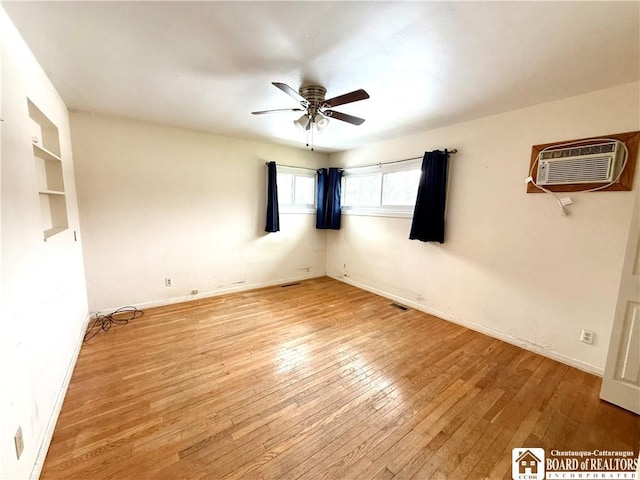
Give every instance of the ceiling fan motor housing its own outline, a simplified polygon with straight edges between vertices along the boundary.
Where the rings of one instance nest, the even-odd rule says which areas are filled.
[[[304,86],[299,89],[299,94],[308,101],[310,105],[313,105],[319,107],[321,106],[325,99],[326,91],[327,91],[325,87],[314,85],[307,85],[309,86]]]

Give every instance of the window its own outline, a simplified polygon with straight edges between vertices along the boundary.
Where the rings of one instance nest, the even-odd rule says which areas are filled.
[[[342,204],[344,206],[356,207],[359,206],[377,206],[380,201],[380,188],[381,190],[380,174],[372,175],[356,175],[344,177],[344,194]]]
[[[346,214],[404,217],[412,218],[421,172],[421,159],[411,161],[370,167],[345,169],[343,174],[342,195],[342,212]]]
[[[316,173],[311,170],[277,166],[277,177],[278,199],[279,207],[281,213],[315,213],[316,203]]]
[[[409,170],[383,174],[382,189],[382,205],[387,206],[409,206],[413,207],[415,204],[421,172],[420,168]]]

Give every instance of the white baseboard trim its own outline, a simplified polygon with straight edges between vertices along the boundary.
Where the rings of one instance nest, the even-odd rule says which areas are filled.
[[[604,372],[603,368],[576,359],[539,345],[520,338],[515,337],[485,326],[456,318],[408,299],[389,293],[351,279],[352,278],[327,273],[327,276],[334,279],[411,307],[415,309],[462,326],[497,339],[533,352],[589,373],[602,377]]]
[[[57,422],[69,385],[82,345],[86,330],[91,317],[88,313],[81,326],[74,350],[67,368],[64,379],[61,385],[57,395],[53,410],[52,410],[45,430],[41,438],[35,462],[30,475],[30,480],[38,480],[42,471],[48,450],[50,446]]]
[[[221,288],[217,290],[191,295],[182,296],[147,302],[128,304],[128,306],[132,306],[139,309],[150,308],[176,304],[218,296],[269,287],[316,278],[320,278],[326,276],[325,272],[317,273],[318,272],[298,276],[250,284],[242,284]],[[103,309],[91,314],[108,314],[123,306]]]

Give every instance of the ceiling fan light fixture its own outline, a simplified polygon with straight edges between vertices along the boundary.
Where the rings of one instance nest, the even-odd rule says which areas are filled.
[[[329,124],[330,123],[328,118],[322,115],[318,114],[316,117],[315,125],[318,132],[320,132],[326,128]]]
[[[307,115],[305,115],[307,114],[303,115],[298,119],[293,122],[293,123],[296,127],[297,128],[302,131],[306,130],[307,127],[309,123],[309,119]]]

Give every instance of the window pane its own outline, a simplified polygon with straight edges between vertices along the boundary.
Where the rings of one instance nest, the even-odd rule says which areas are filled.
[[[394,172],[384,174],[383,179],[383,187],[382,204],[390,206],[411,206],[415,204],[421,171],[419,168],[414,170]]]
[[[301,176],[295,176],[295,203],[297,204],[314,205],[315,194],[314,189],[315,185],[315,181],[313,177]]]
[[[374,175],[352,176],[345,177],[344,206],[376,206],[380,205],[380,191],[381,187],[380,174],[374,174]]]
[[[293,174],[278,173],[277,176],[278,200],[279,204],[283,204],[285,205],[293,203]]]

